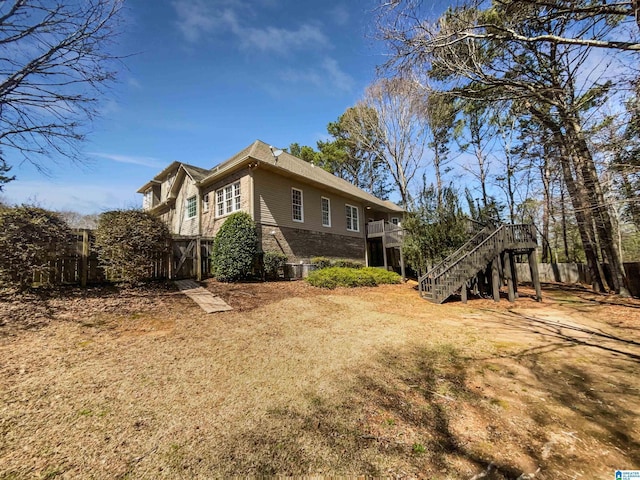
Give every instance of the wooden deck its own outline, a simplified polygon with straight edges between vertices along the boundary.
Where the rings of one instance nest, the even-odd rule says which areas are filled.
[[[234,309],[221,299],[221,298],[214,295],[209,291],[199,285],[199,284],[192,280],[178,280],[174,282],[180,291],[181,291],[196,303],[207,313],[213,313],[232,310]]]

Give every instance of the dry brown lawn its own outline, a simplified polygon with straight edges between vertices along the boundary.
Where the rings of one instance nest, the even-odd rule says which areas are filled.
[[[640,303],[590,293],[583,289],[546,286],[542,304],[533,301],[527,288],[515,304],[480,299],[435,306],[421,299],[411,285],[328,291],[316,289],[302,282],[229,285],[208,282],[206,286],[235,307],[235,311],[208,315],[171,287],[73,289],[0,298],[0,478],[202,478],[238,476],[368,476],[439,479],[612,479],[615,469],[640,469]]]

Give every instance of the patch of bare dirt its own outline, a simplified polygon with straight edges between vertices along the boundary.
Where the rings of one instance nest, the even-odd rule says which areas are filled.
[[[35,328],[13,328],[3,316],[0,342],[0,478],[203,478],[237,476],[373,476],[397,478],[502,479],[612,478],[615,468],[640,468],[639,311],[635,301],[596,295],[574,287],[545,286],[543,303],[534,302],[532,290],[522,286],[516,304],[482,299],[436,305],[421,300],[411,284],[325,291],[300,282],[225,284],[208,281],[205,286],[233,306],[235,311],[209,315],[170,287],[51,294],[46,309],[24,297],[3,300],[2,313],[24,311],[15,318],[28,324],[28,312],[46,320]]]

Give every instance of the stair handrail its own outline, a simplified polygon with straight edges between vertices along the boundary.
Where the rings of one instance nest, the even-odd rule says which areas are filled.
[[[464,256],[452,263],[444,270],[437,275],[432,278],[435,280],[447,273],[461,261],[467,257],[481,250],[489,241],[493,241],[498,234],[504,234],[504,224],[494,231],[484,240],[473,249]]]
[[[423,277],[430,275],[440,269],[444,267],[446,263],[452,262],[454,257],[464,252],[464,254],[461,258],[469,254],[489,236],[498,229],[490,226],[486,226],[478,232],[469,240],[457,250],[448,256],[425,273]],[[471,245],[475,245],[470,250]],[[484,236],[482,240],[478,239]],[[443,271],[448,270],[445,267]]]
[[[469,251],[465,253],[465,255],[448,264],[442,271],[434,275],[433,274],[434,268],[428,272],[422,277],[420,279],[420,285],[429,278],[432,284],[435,284],[437,280],[443,276],[460,263],[464,259],[476,252],[480,250],[488,242],[495,239],[498,234],[505,232],[501,225],[499,228],[490,233],[490,235],[483,240],[475,247]],[[449,259],[454,255],[448,257]]]

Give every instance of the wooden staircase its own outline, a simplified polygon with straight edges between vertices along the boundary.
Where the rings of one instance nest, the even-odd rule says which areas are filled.
[[[464,286],[463,298],[466,298],[466,284],[480,272],[486,269],[490,263],[499,266],[501,257],[506,253],[529,253],[529,262],[535,261],[534,254],[537,243],[534,224],[513,224],[511,225],[489,226],[485,227],[459,249],[433,268],[419,279],[419,289],[421,297],[435,303],[441,303]],[[496,291],[498,280],[495,281],[494,293]]]

